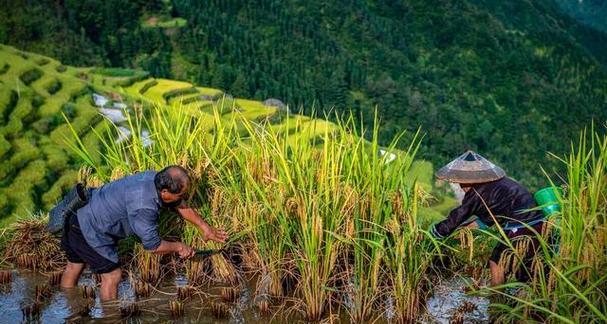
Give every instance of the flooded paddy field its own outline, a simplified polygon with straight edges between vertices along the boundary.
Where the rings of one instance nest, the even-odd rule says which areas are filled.
[[[10,270],[12,281],[0,285],[0,321],[4,323],[49,323],[72,322],[78,323],[135,322],[214,323],[283,323],[304,322],[300,315],[290,309],[286,299],[281,306],[273,306],[269,312],[262,312],[258,306],[260,296],[255,296],[255,282],[257,278],[252,278],[239,287],[211,287],[187,290],[187,279],[182,275],[177,275],[167,279],[151,291],[149,297],[138,297],[129,279],[125,278],[119,285],[119,297],[117,301],[102,305],[98,296],[98,283],[93,274],[88,271],[84,271],[77,288],[64,290],[52,284],[51,276],[24,270]],[[466,283],[463,278],[455,277],[440,283],[435,287],[433,296],[426,301],[426,310],[417,321],[421,323],[451,323],[455,320],[461,320],[461,323],[489,323],[488,308],[490,303],[486,298],[467,296],[464,291]],[[327,321],[338,323],[351,323],[344,309],[341,309],[341,313],[328,317]],[[391,323],[389,305],[383,317],[375,321],[381,323]]]

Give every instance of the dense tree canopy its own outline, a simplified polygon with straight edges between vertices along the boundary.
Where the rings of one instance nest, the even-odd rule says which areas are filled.
[[[504,166],[510,174],[530,184],[541,186],[539,164],[551,166],[545,152],[564,153],[579,130],[594,122],[603,124],[607,118],[607,35],[582,25],[565,15],[554,1],[438,0],[381,1],[346,0],[340,1],[214,0],[132,1],[102,0],[26,1],[6,0],[0,14],[0,42],[55,56],[69,64],[137,67],[149,70],[153,75],[176,78],[224,89],[235,96],[258,99],[279,98],[293,107],[303,107],[304,113],[353,110],[367,122],[373,118],[374,107],[378,107],[382,121],[381,135],[385,142],[403,129],[414,130],[421,126],[426,135],[421,155],[438,164],[444,163],[466,149],[475,149]],[[180,26],[175,17],[185,18],[186,23]]]

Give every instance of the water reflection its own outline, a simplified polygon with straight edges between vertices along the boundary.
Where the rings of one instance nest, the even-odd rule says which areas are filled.
[[[176,323],[267,323],[271,320],[276,323],[289,323],[298,322],[298,318],[286,318],[276,314],[267,316],[260,315],[254,306],[253,290],[255,286],[253,281],[239,289],[239,294],[232,303],[222,302],[216,288],[204,289],[205,294],[193,296],[181,302],[184,308],[184,315],[178,318],[171,318],[168,302],[177,300],[177,287],[187,286],[188,282],[183,274],[178,274],[164,282],[162,286],[148,298],[138,300],[128,280],[124,279],[119,286],[119,300],[102,305],[97,295],[94,299],[83,298],[83,286],[95,287],[98,293],[97,284],[90,272],[83,273],[79,282],[79,287],[70,289],[51,288],[51,294],[39,303],[40,310],[39,314],[28,319],[24,318],[22,308],[36,302],[36,287],[48,284],[48,277],[40,274],[35,274],[28,271],[13,271],[13,282],[0,286],[0,323],[12,323],[29,322],[52,323],[74,322],[81,323],[98,323],[100,318],[104,322],[138,323],[161,322],[169,321]],[[433,323],[449,323],[455,314],[469,303],[470,309],[460,315],[465,323],[489,323],[488,311],[489,300],[481,297],[467,296],[463,290],[466,281],[462,278],[455,277],[435,287],[434,296],[427,301],[427,313],[423,318]],[[227,319],[218,319],[212,316],[212,306],[221,303],[229,307]],[[341,317],[344,323],[349,322],[346,315]]]

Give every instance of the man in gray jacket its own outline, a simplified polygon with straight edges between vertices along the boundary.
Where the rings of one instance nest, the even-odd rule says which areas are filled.
[[[102,301],[117,299],[117,288],[122,276],[116,248],[118,240],[133,234],[140,239],[145,250],[158,254],[176,253],[183,259],[194,256],[194,250],[189,246],[181,242],[173,242],[162,240],[158,233],[158,212],[161,207],[176,208],[177,212],[186,220],[199,228],[205,239],[224,243],[228,235],[225,231],[216,229],[207,224],[194,209],[187,206],[185,202],[192,182],[186,170],[178,166],[169,166],[160,171],[147,171],[124,177],[93,190],[89,203],[80,209],[66,221],[64,233],[61,244],[67,256],[68,262],[60,283],[63,288],[70,288],[76,286],[84,266],[88,264],[92,272],[100,274],[102,279],[101,284],[100,297]]]

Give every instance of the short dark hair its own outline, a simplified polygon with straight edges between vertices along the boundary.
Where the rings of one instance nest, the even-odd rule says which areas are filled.
[[[171,193],[176,194],[181,193],[186,186],[190,183],[190,178],[187,171],[183,167],[176,165],[172,165],[164,168],[157,173],[154,178],[155,187],[159,191],[166,189]]]

